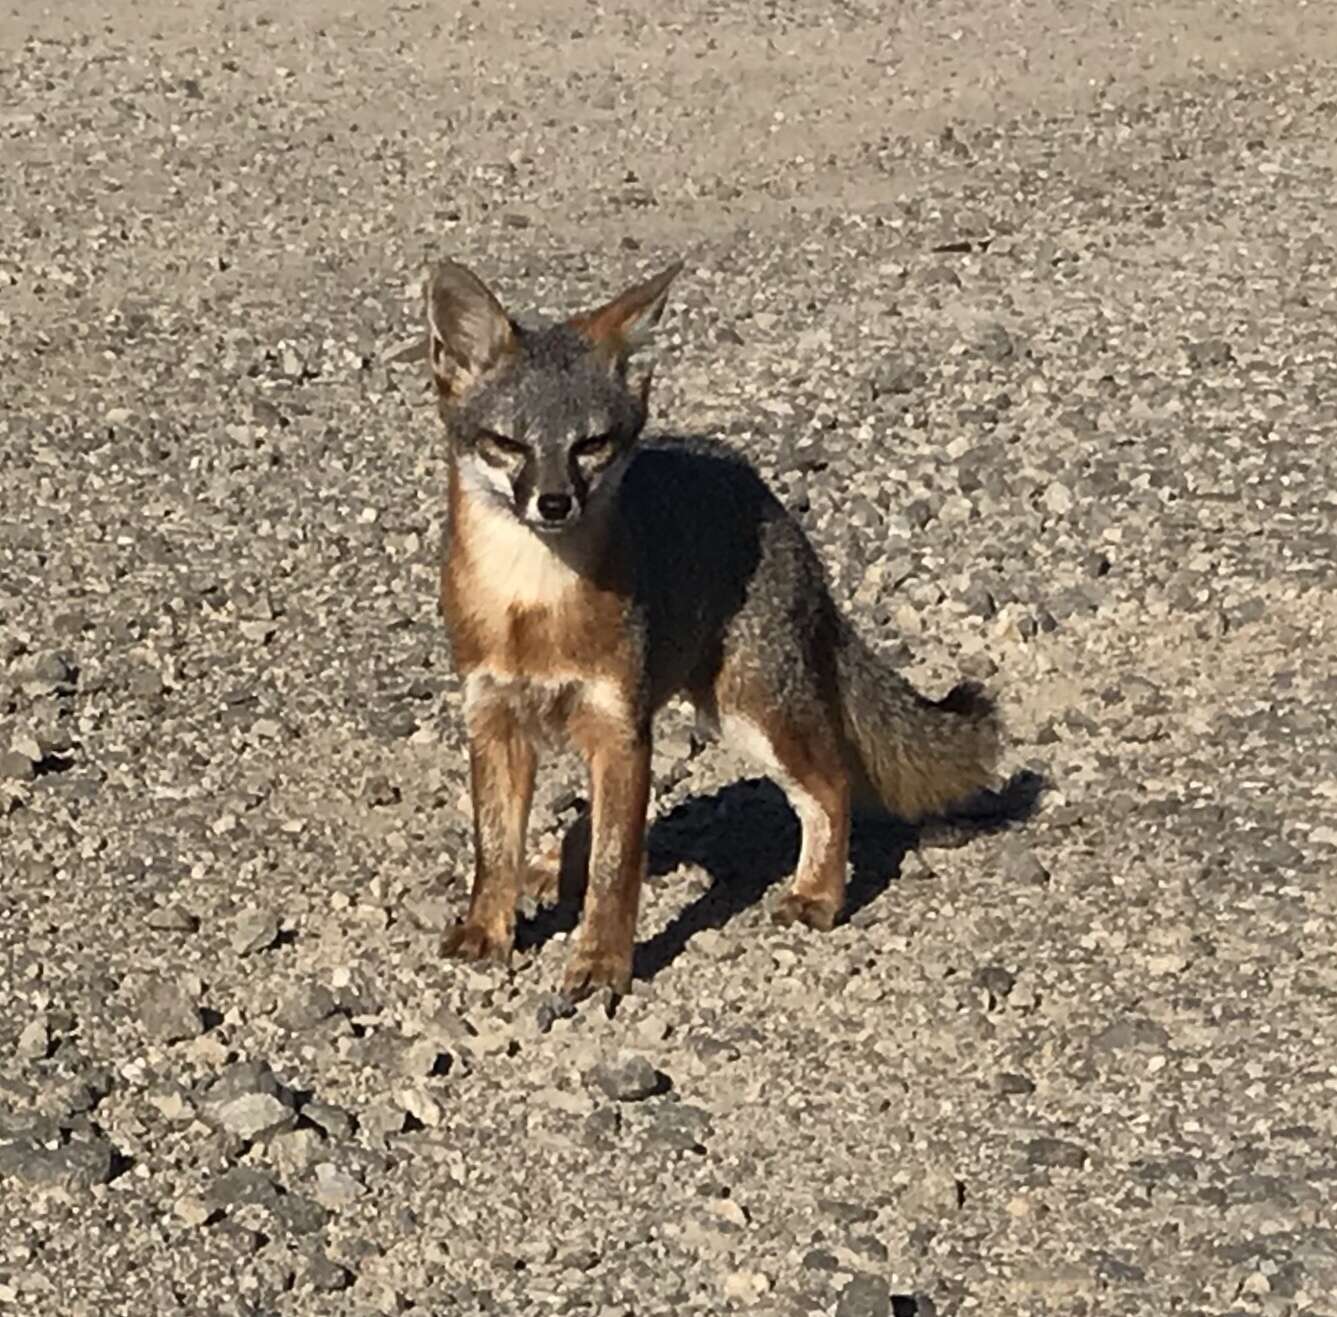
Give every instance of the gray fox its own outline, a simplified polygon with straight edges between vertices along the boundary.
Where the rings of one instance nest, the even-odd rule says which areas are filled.
[[[551,885],[554,865],[527,866],[524,845],[539,749],[557,740],[580,751],[589,766],[591,810],[584,822],[585,905],[562,987],[575,998],[603,986],[623,994],[631,980],[649,793],[653,716],[671,696],[686,697],[702,719],[750,754],[784,790],[802,825],[797,871],[775,918],[830,930],[844,905],[851,808],[860,802],[912,820],[944,810],[988,783],[999,743],[992,700],[968,682],[935,702],[924,697],[874,654],[834,605],[818,559],[803,531],[744,459],[700,440],[642,441],[651,372],[635,360],[660,318],[679,263],[594,310],[541,329],[521,328],[474,273],[450,261],[434,270],[427,287],[427,353],[449,439],[448,528],[441,570],[440,605],[465,693],[474,817],[475,875],[467,916],[446,937],[445,953],[472,959],[509,959],[522,887]]]

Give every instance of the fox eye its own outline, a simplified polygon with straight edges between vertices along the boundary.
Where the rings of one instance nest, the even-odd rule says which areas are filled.
[[[476,447],[485,460],[494,465],[510,467],[527,455],[527,449],[525,445],[511,438],[483,429],[476,436]]]
[[[573,445],[572,454],[577,460],[590,461],[598,461],[610,455],[614,446],[613,436],[609,434],[603,434],[582,439]]]

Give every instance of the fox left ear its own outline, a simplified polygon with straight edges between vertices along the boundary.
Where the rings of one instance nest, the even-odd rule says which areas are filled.
[[[499,359],[516,347],[516,329],[496,297],[474,273],[458,262],[445,261],[432,272],[425,291],[428,335],[427,352],[435,384],[444,403],[456,403]]]
[[[664,310],[670,285],[685,264],[680,260],[648,281],[629,288],[607,304],[595,310],[572,317],[568,323],[585,335],[598,350],[619,366],[624,365],[629,357],[649,343]],[[648,376],[644,383],[648,387]]]

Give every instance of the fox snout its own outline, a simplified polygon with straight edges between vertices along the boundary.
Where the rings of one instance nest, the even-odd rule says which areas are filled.
[[[584,503],[574,488],[558,488],[538,489],[524,493],[517,492],[515,510],[518,516],[532,529],[540,533],[549,534],[566,529],[578,520],[584,510]]]
[[[540,493],[535,500],[535,507],[542,525],[560,525],[565,522],[577,511],[573,497],[569,493]]]

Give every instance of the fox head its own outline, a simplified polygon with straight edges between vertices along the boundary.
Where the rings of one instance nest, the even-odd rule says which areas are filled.
[[[492,292],[465,266],[449,260],[434,270],[427,287],[428,354],[441,410],[450,432],[459,479],[470,494],[486,498],[541,535],[559,537],[579,524],[587,511],[613,490],[646,420],[651,370],[629,371],[634,354],[647,344],[662,314],[670,284],[682,267],[680,262],[595,310],[539,330],[525,330],[510,318]]]

